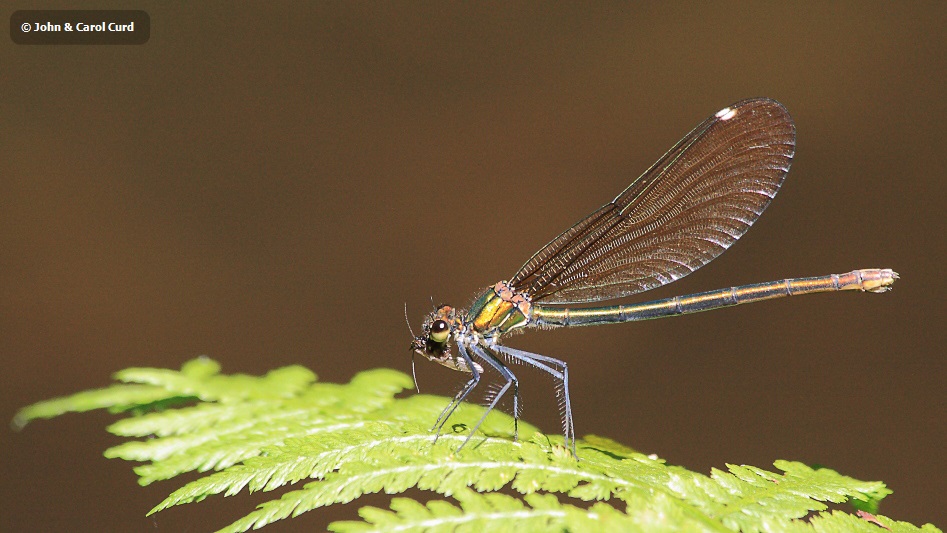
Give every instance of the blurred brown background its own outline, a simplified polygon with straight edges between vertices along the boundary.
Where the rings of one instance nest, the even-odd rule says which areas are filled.
[[[777,98],[793,113],[798,129],[797,157],[782,191],[758,224],[726,254],[694,275],[635,301],[739,284],[887,266],[903,275],[890,294],[817,295],[647,323],[516,335],[510,345],[570,361],[577,432],[603,435],[701,472],[731,462],[768,467],[779,457],[821,464],[858,478],[885,481],[894,490],[881,512],[901,520],[947,526],[945,507],[945,190],[947,8],[943,2],[901,4],[848,2],[777,7],[597,4],[590,6],[319,3],[307,9],[288,3],[248,7],[101,2],[89,8],[147,9],[152,19],[152,39],[144,46],[16,46],[4,35],[0,57],[0,416],[9,420],[26,403],[106,384],[112,371],[133,365],[175,367],[205,353],[233,372],[257,373],[299,362],[329,381],[345,381],[357,371],[382,365],[409,371],[404,302],[416,328],[432,299],[464,306],[485,286],[510,276],[539,246],[612,197],[698,122],[728,104],[751,95]],[[179,484],[175,481],[140,489],[127,463],[102,459],[102,449],[117,442],[102,429],[112,418],[100,413],[37,423],[18,433],[0,430],[0,531],[204,531],[227,524],[267,496],[218,498],[144,518],[144,513]],[[527,419],[554,434],[559,426],[548,380],[523,370]],[[266,531],[322,530],[331,519],[355,517],[356,505],[312,512]],[[424,363],[418,373],[423,392],[451,393],[462,376]],[[79,8],[74,2],[16,2],[1,11],[6,21],[14,9]],[[383,494],[364,501],[386,507]]]

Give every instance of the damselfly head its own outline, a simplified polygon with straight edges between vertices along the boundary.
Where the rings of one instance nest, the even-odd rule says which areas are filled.
[[[463,360],[454,356],[450,349],[450,341],[455,328],[460,327],[460,323],[456,317],[456,313],[453,307],[446,305],[441,305],[425,319],[421,335],[415,337],[409,348],[414,354],[422,356],[427,359],[452,369],[465,372],[470,372]]]
[[[410,350],[431,360],[437,360],[445,356],[449,351],[448,342],[452,333],[455,313],[452,307],[446,305],[442,305],[425,318],[421,335],[415,337],[410,346]]]

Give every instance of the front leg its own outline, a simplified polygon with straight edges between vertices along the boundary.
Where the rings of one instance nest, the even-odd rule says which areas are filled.
[[[464,386],[455,396],[445,409],[440,414],[431,430],[436,430],[435,443],[439,437],[443,427],[446,422],[472,390],[476,387],[480,380],[480,372],[477,365],[473,362],[464,345],[462,342],[457,342],[458,351],[472,375],[471,379]]]

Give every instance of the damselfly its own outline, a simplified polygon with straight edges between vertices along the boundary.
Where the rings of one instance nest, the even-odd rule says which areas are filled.
[[[469,441],[488,414],[511,388],[513,396],[514,439],[520,406],[519,382],[506,363],[526,364],[551,374],[555,380],[566,446],[576,455],[567,363],[554,358],[514,349],[500,344],[501,337],[515,329],[527,327],[562,327],[627,322],[691,313],[791,295],[846,290],[885,292],[899,276],[891,269],[863,269],[845,273],[740,286],[636,304],[601,307],[570,308],[557,305],[610,300],[650,290],[686,276],[720,255],[748,230],[775,196],[789,169],[795,146],[795,127],[786,109],[773,99],[748,99],[726,107],[697,126],[619,195],[551,241],[529,259],[509,281],[501,281],[485,290],[466,312],[442,304],[424,320],[423,333],[412,341],[411,352],[448,367],[472,375],[438,417],[433,428],[438,436],[447,420],[480,382],[485,366],[495,370],[503,382],[461,448]]]

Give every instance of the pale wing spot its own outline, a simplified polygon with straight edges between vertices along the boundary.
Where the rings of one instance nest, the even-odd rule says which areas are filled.
[[[721,121],[725,121],[730,119],[735,116],[737,111],[728,107],[719,111],[715,116],[721,120]]]

